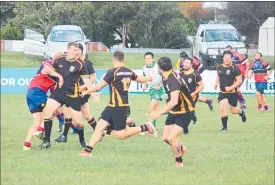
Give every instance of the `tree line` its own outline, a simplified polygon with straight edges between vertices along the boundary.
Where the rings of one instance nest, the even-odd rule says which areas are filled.
[[[24,28],[29,28],[39,32],[47,36],[54,25],[65,24],[71,24],[80,26],[83,30],[87,38],[94,42],[102,42],[108,47],[121,43],[126,47],[159,48],[182,48],[188,45],[186,38],[187,35],[194,35],[201,20],[214,20],[214,10],[210,8],[203,8],[203,2],[149,2],[144,2],[1,2],[0,6],[1,12],[1,39],[19,40],[23,39],[23,32]],[[222,14],[226,15],[227,19],[232,20],[234,26],[243,33],[241,34],[258,39],[257,35],[260,25],[266,20],[268,16],[274,16],[274,2],[229,2],[226,8],[220,10]]]

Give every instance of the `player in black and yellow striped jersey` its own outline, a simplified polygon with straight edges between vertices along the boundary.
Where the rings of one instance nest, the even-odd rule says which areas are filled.
[[[220,90],[218,100],[220,107],[222,126],[223,126],[221,130],[223,132],[227,131],[227,120],[228,122],[227,109],[228,105],[230,105],[232,115],[233,114],[239,114],[241,117],[243,122],[246,122],[246,116],[244,111],[237,107],[238,98],[236,88],[242,83],[242,79],[240,71],[232,62],[233,53],[230,51],[224,51],[223,56],[223,62],[221,65],[217,66],[217,73],[216,82],[214,86],[214,89],[218,89],[217,88],[219,84]]]
[[[168,95],[167,103],[160,111],[152,113],[149,120],[154,120],[158,118],[168,112],[169,113],[165,122],[165,125],[163,133],[163,141],[167,143],[171,146],[173,152],[176,159],[176,167],[183,167],[182,156],[187,150],[186,146],[179,145],[179,137],[183,131],[183,128],[188,128],[189,125],[194,115],[194,103],[190,93],[187,86],[183,79],[179,79],[175,71],[173,71],[171,58],[165,57],[161,57],[158,61],[159,70],[163,78],[163,85],[165,90]]]
[[[102,113],[94,133],[93,134],[88,145],[85,150],[80,153],[81,156],[91,156],[93,149],[101,139],[105,129],[108,127],[108,132],[113,136],[119,139],[124,139],[135,135],[141,132],[148,132],[154,135],[156,134],[156,130],[152,124],[147,124],[136,127],[126,127],[126,123],[127,119],[130,114],[130,109],[128,99],[128,94],[130,85],[132,80],[142,83],[144,83],[152,79],[151,75],[146,77],[142,76],[138,76],[131,70],[125,67],[124,62],[124,53],[119,51],[115,51],[113,55],[113,59],[112,60],[114,68],[109,70],[102,81],[98,85],[91,87],[87,90],[82,93],[82,97],[87,94],[96,92],[100,90],[107,85],[109,85],[110,93],[110,99],[109,104]]]
[[[180,73],[180,77],[184,79],[193,99],[195,105],[198,100],[199,96],[199,93],[203,90],[204,86],[202,79],[199,73],[200,72],[195,71],[192,66],[193,66],[192,62],[193,64],[192,58],[185,58],[183,62],[184,66],[183,70]],[[195,124],[197,120],[196,114],[194,112],[193,123],[194,124]],[[188,132],[188,128],[184,128],[184,133],[187,134]]]

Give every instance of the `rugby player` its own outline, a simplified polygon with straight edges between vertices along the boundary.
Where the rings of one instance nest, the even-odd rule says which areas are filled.
[[[191,97],[193,98],[194,105],[194,107],[199,97],[199,93],[203,90],[204,86],[202,79],[199,73],[193,69],[193,59],[191,58],[185,58],[184,61],[184,71],[183,69],[180,73],[180,77],[184,79],[184,81],[185,81],[190,93],[191,93]],[[195,113],[194,111],[193,123],[195,124],[197,120],[197,118]],[[184,128],[184,133],[187,134],[188,132],[188,128]]]
[[[193,69],[200,74],[205,70],[202,63],[200,61],[195,55],[192,59]],[[185,58],[189,58],[188,54],[184,51],[180,53],[180,55],[181,59],[178,60],[177,65],[177,69],[180,71],[184,70],[184,60]],[[199,95],[198,100],[199,102],[203,102],[207,104],[211,112],[212,110],[213,112],[213,100],[205,98],[205,97],[200,94]]]
[[[85,146],[86,142],[84,138],[84,125],[82,120],[81,107],[81,101],[79,93],[79,86],[78,82],[81,75],[86,75],[87,73],[85,65],[79,58],[79,45],[74,42],[69,42],[67,49],[67,56],[63,56],[58,58],[54,60],[53,66],[54,70],[63,76],[64,81],[64,85],[61,87],[57,87],[54,91],[50,96],[47,102],[45,109],[44,120],[45,134],[45,138],[43,142],[39,146],[40,149],[49,148],[51,147],[50,138],[51,134],[53,113],[57,110],[58,107],[65,105],[70,108],[71,113],[72,117],[78,130],[77,132],[79,136],[79,141],[81,146]],[[65,113],[65,122],[67,117]]]
[[[142,84],[142,89],[145,90],[146,90],[148,84],[149,88],[149,93],[151,101],[150,100],[149,109],[149,113],[158,109],[159,105],[162,100],[164,93],[163,87],[162,84],[162,78],[158,71],[158,67],[156,63],[154,61],[154,55],[152,52],[148,52],[144,54],[145,64],[143,68],[143,74],[144,76],[148,76],[148,75],[152,76],[152,81],[145,83]],[[156,120],[154,120],[153,123],[154,127],[156,127]]]
[[[32,79],[28,88],[26,99],[28,106],[30,112],[31,112],[33,119],[33,124],[30,128],[27,135],[26,139],[24,143],[23,150],[27,150],[31,149],[31,141],[36,130],[41,129],[40,126],[43,120],[43,110],[46,104],[47,98],[48,98],[47,93],[56,83],[55,79],[52,77],[57,77],[58,79],[58,84],[60,88],[62,87],[63,83],[63,77],[59,74],[56,72],[49,69],[49,65],[50,67],[54,61],[49,61],[45,59],[46,60],[43,60],[39,69],[37,72],[36,76]]]
[[[130,114],[130,109],[128,99],[128,91],[132,80],[136,81],[140,83],[145,83],[153,78],[149,76],[145,77],[141,76],[137,76],[133,71],[125,67],[124,58],[124,53],[119,51],[115,51],[113,55],[112,63],[114,68],[109,70],[102,81],[97,85],[88,89],[81,94],[84,96],[87,94],[96,92],[100,90],[107,85],[109,85],[110,91],[110,99],[109,104],[102,113],[98,123],[89,143],[84,151],[80,152],[80,156],[91,156],[94,148],[98,143],[101,139],[104,132],[108,127],[109,134],[119,139],[125,139],[129,137],[133,136],[141,132],[145,132],[147,131],[152,134],[156,134],[155,127],[151,124],[146,124],[136,127],[126,127],[127,118]]]
[[[87,83],[85,84],[91,84],[95,82],[96,80],[96,76],[95,71],[93,67],[93,63],[89,60],[84,57],[86,56],[83,56],[83,51],[84,49],[82,44],[79,44],[79,57],[81,57],[81,60],[85,62],[87,73],[88,79],[84,76],[83,75],[80,79],[79,86],[80,84],[80,92],[81,90],[81,89],[86,88],[84,81]],[[91,114],[89,109],[89,105],[88,101],[90,97],[90,95],[86,95],[83,97],[81,97],[81,112],[83,116],[87,121],[92,128],[95,129],[97,121],[94,118]],[[60,142],[67,142],[68,135],[67,137],[67,135],[72,123],[72,119],[71,118],[67,118],[63,134],[56,139],[55,140],[55,141]],[[95,100],[97,97],[94,95],[93,95]]]
[[[194,115],[194,109],[195,111],[193,100],[186,84],[183,78],[179,80],[176,73],[173,71],[172,62],[170,58],[166,57],[161,57],[158,61],[159,70],[163,78],[163,84],[165,91],[168,95],[168,102],[161,110],[151,113],[149,120],[153,120],[157,119],[162,115],[168,112],[169,113],[166,119],[163,134],[163,141],[170,145],[174,154],[176,162],[176,167],[182,167],[183,165],[182,156],[187,150],[186,146],[179,144],[179,137],[183,131],[183,129],[188,127]]]
[[[233,53],[229,50],[225,50],[223,53],[223,62],[221,65],[217,66],[217,72],[216,81],[214,87],[215,91],[217,88],[219,84],[220,90],[218,100],[220,108],[220,113],[222,125],[222,130],[221,128],[222,133],[227,131],[227,123],[228,121],[227,108],[229,104],[231,111],[232,114],[238,114],[241,116],[242,122],[246,122],[246,116],[244,110],[241,109],[237,107],[238,99],[238,97],[236,92],[237,86],[238,88],[242,81],[242,77],[239,68],[235,66],[232,62]]]
[[[250,68],[250,63],[247,57],[243,54],[237,52],[231,47],[233,46],[228,45],[226,48],[226,50],[228,50],[232,52],[233,54],[233,59],[232,57],[233,64],[239,68],[241,75],[241,84],[237,87],[237,91],[238,99],[242,109],[246,109],[246,102],[241,92],[240,88],[243,83],[245,79],[246,78],[248,77],[248,73]]]
[[[264,110],[267,111],[268,109],[268,104],[266,99],[264,95],[264,90],[268,89],[267,88],[267,82],[270,75],[271,71],[270,65],[265,61],[262,58],[262,53],[258,52],[257,52],[255,56],[255,60],[252,64],[252,66],[250,70],[248,78],[251,78],[253,75],[254,73],[254,77],[256,85],[256,94],[258,105],[257,113],[262,111],[262,106],[264,106]]]

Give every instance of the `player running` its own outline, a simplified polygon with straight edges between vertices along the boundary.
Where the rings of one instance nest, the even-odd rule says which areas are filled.
[[[150,76],[152,77],[152,81],[145,83],[142,84],[142,89],[145,91],[147,84],[149,87],[149,92],[151,99],[151,101],[149,105],[149,113],[158,109],[159,105],[162,100],[164,93],[162,82],[162,78],[158,71],[158,67],[156,63],[155,65],[154,59],[154,55],[152,52],[148,52],[144,54],[145,64],[143,68],[143,72],[144,76]],[[156,120],[154,120],[153,123],[154,127],[156,127]]]
[[[195,105],[199,97],[199,93],[203,90],[204,86],[202,79],[199,73],[193,69],[193,60],[190,58],[185,58],[184,63],[184,67],[182,71],[180,73],[180,77],[184,79],[184,81],[185,81],[190,93],[191,93],[191,97],[193,98],[194,106],[195,108]],[[195,124],[197,120],[197,118],[195,113],[194,111],[193,124]],[[187,134],[188,132],[188,127],[184,128],[184,133]]]
[[[174,154],[176,162],[176,167],[182,167],[183,165],[182,158],[183,154],[187,151],[186,147],[179,144],[179,137],[183,131],[183,129],[188,127],[194,115],[194,111],[195,109],[193,104],[193,100],[187,87],[183,81],[185,80],[181,79],[181,81],[177,78],[177,74],[173,71],[171,58],[166,57],[161,57],[158,61],[159,70],[163,78],[163,84],[165,91],[168,95],[168,102],[160,111],[154,112],[150,115],[150,120],[158,119],[162,115],[168,112],[169,113],[166,119],[163,134],[163,141],[170,145]]]
[[[252,65],[251,69],[250,69],[248,78],[250,78],[254,75],[255,82],[256,86],[256,94],[258,105],[257,113],[262,111],[262,106],[264,106],[264,110],[266,111],[268,110],[268,106],[267,101],[264,95],[264,90],[267,89],[267,82],[270,75],[271,71],[270,65],[265,61],[262,60],[262,54],[259,52],[257,52],[255,56],[255,60]]]
[[[245,79],[246,78],[248,77],[248,73],[250,68],[250,62],[249,62],[247,57],[243,54],[237,52],[231,47],[233,46],[228,45],[226,48],[226,50],[228,50],[232,52],[233,54],[233,59],[232,57],[233,64],[239,68],[241,75],[242,79],[241,84],[237,87],[237,91],[238,99],[242,109],[246,109],[246,102],[241,92],[240,88],[242,85]]]
[[[95,82],[96,80],[96,76],[95,71],[93,67],[93,63],[89,60],[84,57],[86,56],[83,56],[83,51],[84,49],[82,44],[79,44],[79,57],[81,57],[81,60],[84,61],[84,62],[86,66],[87,74],[86,76],[82,76],[80,79],[79,86],[80,84],[80,90],[86,88],[85,86],[85,82],[87,84],[91,84]],[[87,121],[90,126],[94,129],[95,129],[97,122],[91,114],[89,109],[89,105],[88,101],[90,97],[90,95],[86,95],[83,97],[81,97],[81,112],[83,116]],[[67,135],[72,123],[72,119],[71,118],[67,118],[65,122],[65,126],[63,134],[56,139],[55,140],[55,141],[60,142],[67,142],[68,137]],[[94,99],[97,98],[94,94]]]
[[[130,114],[130,109],[128,99],[128,90],[132,80],[136,81],[140,83],[144,83],[152,79],[150,76],[146,77],[141,76],[137,76],[133,71],[125,67],[124,60],[124,53],[119,51],[114,52],[112,61],[114,68],[109,70],[102,81],[98,85],[94,86],[83,92],[83,96],[87,94],[96,92],[100,90],[107,85],[109,85],[110,91],[110,100],[109,104],[102,113],[98,123],[89,143],[84,151],[80,152],[80,156],[91,156],[94,148],[98,143],[101,139],[104,132],[108,126],[108,131],[110,134],[118,139],[125,139],[129,137],[133,136],[141,132],[145,132],[147,131],[152,134],[156,134],[156,130],[152,124],[147,124],[136,127],[126,127],[126,122],[127,118]]]
[[[59,82],[58,84],[61,88],[63,84],[63,78],[61,75],[54,71],[50,70],[49,69],[48,67],[52,65],[53,61],[48,61],[45,59],[46,60],[42,61],[41,65],[36,75],[31,81],[27,92],[26,98],[28,106],[33,118],[33,124],[30,128],[27,135],[23,148],[23,150],[27,150],[31,149],[31,142],[34,134],[39,127],[43,120],[43,110],[46,104],[47,98],[48,98],[47,93],[51,88],[53,88],[56,83],[55,79],[52,77],[57,77]]]
[[[195,55],[192,59],[193,69],[200,74],[204,71],[204,69],[203,65],[200,61]],[[177,68],[179,71],[183,71],[184,69],[184,59],[186,58],[190,58],[186,52],[184,51],[183,50],[180,54],[181,59],[178,60],[177,64]],[[201,102],[206,103],[208,106],[211,112],[212,110],[213,112],[213,100],[205,98],[205,97],[200,94],[199,93],[198,101]]]
[[[53,114],[60,106],[65,105],[70,108],[71,114],[73,119],[78,130],[77,132],[79,136],[79,141],[81,146],[87,145],[84,137],[84,125],[82,120],[81,107],[81,100],[79,94],[79,86],[78,82],[81,75],[86,75],[87,73],[85,65],[82,61],[77,58],[79,55],[79,45],[74,42],[69,42],[67,49],[68,53],[67,56],[63,56],[54,60],[52,72],[54,70],[63,76],[64,80],[64,85],[61,87],[57,87],[54,91],[50,96],[47,102],[45,109],[44,120],[45,134],[45,138],[43,142],[39,145],[39,149],[50,148],[51,145],[50,140]],[[65,119],[68,118],[65,113]]]
[[[242,80],[241,74],[240,71],[232,62],[233,53],[227,50],[223,52],[223,62],[221,65],[217,66],[217,74],[216,81],[214,87],[215,91],[217,89],[218,85],[220,86],[220,90],[218,98],[219,103],[220,107],[220,113],[221,117],[222,125],[223,126],[221,130],[222,132],[226,132],[227,130],[227,124],[228,120],[227,109],[228,105],[230,105],[232,115],[233,114],[238,114],[241,116],[242,122],[246,122],[246,116],[244,110],[241,109],[237,107],[238,97],[236,92],[236,88],[238,87]]]

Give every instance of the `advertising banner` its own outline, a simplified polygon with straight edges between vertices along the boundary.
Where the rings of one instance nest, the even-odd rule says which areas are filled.
[[[26,93],[29,84],[32,78],[36,73],[38,69],[32,68],[1,68],[1,94],[17,94]],[[203,93],[211,94],[215,94],[219,91],[217,89],[216,92],[213,88],[215,81],[216,75],[216,71],[205,71],[202,73],[202,77],[204,84],[204,88]],[[253,78],[251,79],[246,79],[243,84],[241,88],[243,93],[254,94],[255,92],[255,82]],[[274,71],[271,72],[270,78],[268,82],[268,88],[265,93],[274,95],[275,84],[274,81]],[[141,88],[141,83],[132,82],[129,89],[129,93],[144,93]],[[106,74],[107,70],[96,70],[97,81],[96,83],[100,82]],[[109,87],[106,87],[100,91],[103,94],[109,94]],[[143,74],[142,70],[135,70],[133,71],[139,75]],[[147,90],[144,92],[148,92],[148,88]]]

